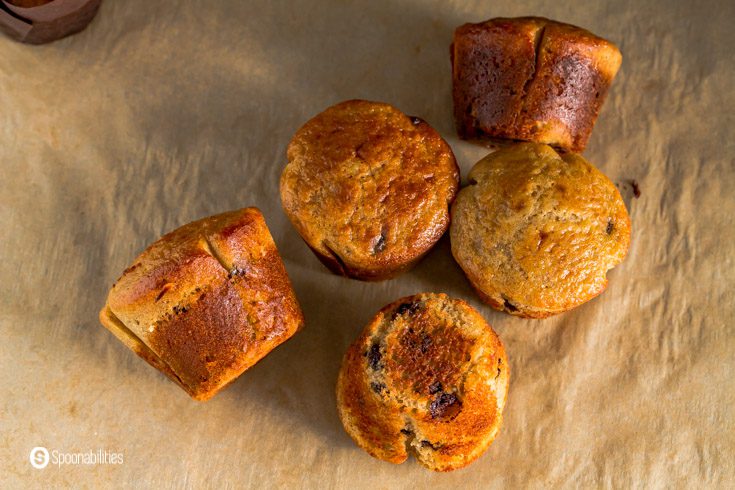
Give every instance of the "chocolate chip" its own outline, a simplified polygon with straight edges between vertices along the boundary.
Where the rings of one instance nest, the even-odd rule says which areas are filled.
[[[421,446],[425,448],[425,447],[429,447],[433,450],[438,450],[441,446],[438,444],[434,444],[427,440],[422,440],[421,442]]]
[[[397,315],[401,315],[407,312],[413,313],[412,312],[416,310],[416,303],[402,303],[397,307],[396,312]]]
[[[382,391],[386,388],[386,385],[382,383],[371,382],[370,386],[372,390],[376,393],[380,393]]]
[[[414,433],[408,429],[405,428],[400,430],[400,433],[407,435],[411,435]]]
[[[189,308],[190,307],[184,306],[174,306],[173,309],[174,313],[178,315],[178,314],[182,314],[187,312]]]
[[[452,418],[457,415],[461,407],[461,403],[455,394],[451,393],[442,393],[431,402],[430,407],[430,413],[432,418]]]
[[[606,231],[607,234],[610,235],[614,229],[614,225],[612,219],[609,219],[607,224]]]
[[[632,179],[629,179],[628,182],[631,185],[633,192],[635,198],[639,198],[641,195],[641,191],[639,185],[636,180]]]
[[[511,312],[517,312],[518,310],[519,309],[508,300],[509,299],[503,298],[504,300],[504,305],[503,305],[505,309]]]
[[[422,338],[420,349],[422,353],[426,353],[428,349],[432,342],[432,341],[431,337],[427,334],[425,334]]]
[[[367,354],[368,362],[369,366],[374,370],[380,369],[380,362],[382,355],[380,351],[380,347],[378,343],[374,343],[371,347]]]
[[[386,239],[383,233],[381,233],[378,237],[373,247],[373,254],[376,254],[383,251],[385,249],[386,245]]]
[[[420,118],[415,116],[409,116],[412,124],[416,126],[423,122],[424,121]]]
[[[405,313],[412,314],[419,310],[421,306],[421,304],[417,302],[406,302],[408,303],[403,303],[399,305],[396,309],[394,313],[393,318],[394,319],[399,316],[405,314]]]
[[[228,279],[235,277],[240,277],[244,275],[245,275],[246,271],[243,269],[238,267],[234,267],[229,271],[228,275]]]
[[[438,381],[437,381],[430,385],[429,388],[429,394],[431,394],[432,395],[442,391],[443,389],[442,383]]]

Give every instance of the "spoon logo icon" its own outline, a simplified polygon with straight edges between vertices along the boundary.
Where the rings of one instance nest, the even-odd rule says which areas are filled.
[[[44,447],[34,447],[30,453],[29,459],[32,466],[37,469],[43,469],[48,465],[49,461],[49,454],[48,450]]]

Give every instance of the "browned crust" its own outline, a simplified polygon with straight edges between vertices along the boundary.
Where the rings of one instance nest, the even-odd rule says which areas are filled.
[[[511,303],[501,297],[500,299],[487,294],[476,286],[479,281],[472,276],[471,272],[463,271],[470,283],[474,291],[481,300],[495,309],[517,317],[532,319],[544,319],[570,310],[583,303],[591,300],[603,293],[607,285],[607,280],[604,281],[604,285],[598,290],[587,295],[585,300],[577,304],[555,309],[542,309],[540,310],[527,307],[522,304]]]
[[[178,377],[168,365],[146,345],[117,318],[109,307],[106,304],[99,314],[99,319],[102,325],[112,333],[126,346],[152,366],[160,371],[186,391],[187,387]]]
[[[577,27],[538,17],[498,18],[475,24],[466,24],[456,29],[451,50],[455,119],[459,136],[464,139],[497,138],[535,141],[577,152],[584,149],[612,81],[621,64],[622,56],[614,44]]]
[[[304,240],[322,262],[334,273],[362,280],[381,280],[393,277],[410,268],[434,245],[448,228],[449,220],[448,208],[458,189],[459,169],[450,147],[433,128],[421,119],[408,117],[388,104],[358,100],[351,100],[333,106],[314,117],[298,130],[288,147],[288,162],[281,176],[280,189],[284,211]]]
[[[303,324],[303,316],[280,257],[260,211],[255,208],[247,208],[193,222],[166,235],[146,249],[123,274],[110,291],[107,302],[100,314],[101,322],[130,348],[181,386],[196,400],[207,400],[278,345],[292,336]]]
[[[453,256],[482,300],[497,309],[513,315],[529,318],[543,318],[572,309],[601,294],[607,286],[606,272],[623,261],[630,243],[630,219],[621,196],[614,184],[578,154],[559,154],[547,145],[523,143],[504,148],[484,158],[474,166],[469,175],[471,185],[461,190],[452,208],[451,245]]]
[[[435,471],[449,471],[466,466],[484,453],[496,435],[502,422],[502,412],[507,396],[509,373],[507,356],[499,338],[481,316],[464,301],[452,299],[443,294],[424,293],[400,299],[382,308],[346,352],[337,382],[337,401],[339,414],[345,429],[358,445],[376,458],[395,463],[402,463],[412,451],[421,464]]]
[[[340,257],[334,253],[331,249],[327,248],[327,254],[323,254],[322,251],[314,248],[307,242],[305,242],[309,248],[319,260],[323,264],[334,274],[364,281],[381,281],[391,279],[413,268],[428,252],[428,250],[411,260],[407,262],[391,267],[384,266],[384,267],[377,266],[361,268],[355,267],[342,261]]]

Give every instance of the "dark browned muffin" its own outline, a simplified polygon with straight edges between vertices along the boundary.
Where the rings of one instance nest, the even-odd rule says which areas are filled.
[[[101,323],[129,348],[172,379],[197,400],[207,400],[296,332],[303,325],[303,317],[281,259],[261,213],[255,208],[247,208],[195,221],[169,233],[147,248],[122,275],[113,286],[100,316]]]
[[[403,298],[381,309],[348,350],[344,358],[337,382],[337,402],[339,414],[345,429],[358,445],[376,458],[395,463],[403,463],[411,451],[421,464],[435,471],[449,471],[466,466],[485,452],[498,433],[509,384],[509,365],[502,343],[481,315],[464,301],[450,298],[444,294],[425,293]]]
[[[389,104],[352,99],[333,106],[311,119],[294,136],[287,150],[288,163],[281,176],[280,193],[285,212],[302,237],[321,261],[335,273],[363,280],[379,280],[392,277],[411,267],[431,248],[447,229],[449,222],[449,205],[458,191],[459,171],[451,149],[436,131],[421,119],[407,116]]]
[[[498,18],[475,24],[465,24],[455,31],[451,50],[455,120],[459,136],[466,139],[494,138],[535,141],[577,152],[584,149],[612,81],[621,64],[622,56],[615,45],[580,28],[538,17]]]

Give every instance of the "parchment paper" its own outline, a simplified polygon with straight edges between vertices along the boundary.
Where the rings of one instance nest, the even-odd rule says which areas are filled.
[[[561,487],[732,488],[735,477],[734,264],[735,117],[733,2],[609,1],[605,2],[475,1],[185,1],[105,0],[97,18],[83,33],[38,48],[0,38],[0,311],[0,488],[38,486],[191,488],[524,488]],[[329,105],[348,98],[380,99],[427,120],[449,140],[465,174],[488,150],[457,139],[452,120],[449,44],[454,27],[494,16],[542,15],[582,26],[619,44],[625,60],[584,155],[621,186],[633,223],[632,247],[625,262],[609,274],[610,286],[602,296],[569,313],[541,321],[517,319],[482,306],[451,257],[446,237],[415,270],[387,283],[364,283],[332,276],[307,249],[282,212],[277,188],[289,138],[303,122]],[[128,350],[96,321],[111,283],[146,245],[174,227],[203,216],[250,205],[262,208],[308,319],[306,328],[208,403],[198,403]],[[483,313],[503,339],[511,359],[511,386],[503,430],[489,451],[472,466],[449,474],[434,474],[412,461],[396,466],[370,458],[344,434],[336,413],[334,386],[343,351],[380,307],[403,295],[436,290],[467,299]],[[35,445],[65,453],[104,450],[123,454],[123,464],[32,468],[28,455]],[[642,195],[635,199],[629,180],[636,180]]]

